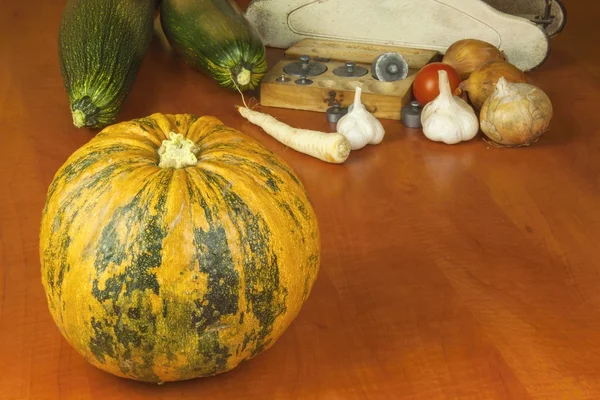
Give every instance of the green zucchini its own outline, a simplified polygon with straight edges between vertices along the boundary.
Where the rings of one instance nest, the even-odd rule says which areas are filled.
[[[63,11],[59,32],[59,60],[65,88],[68,94],[74,125],[78,127],[101,128],[114,122],[135,80],[142,61],[146,54],[153,35],[153,18],[157,5],[156,0],[68,0]]]
[[[257,30],[251,25],[235,2],[231,0],[162,0],[160,7],[161,25],[167,39],[174,50],[193,68],[206,74],[216,81],[220,86],[243,91],[254,89],[267,71],[267,65],[265,47]]]

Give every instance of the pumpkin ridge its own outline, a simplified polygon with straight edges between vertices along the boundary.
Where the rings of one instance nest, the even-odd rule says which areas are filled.
[[[254,161],[247,159],[249,158],[231,154],[227,154],[220,157],[221,161],[235,166],[238,174],[241,170],[247,176],[255,175],[257,174],[265,179],[265,184],[272,192],[277,193],[280,191],[279,185],[284,183],[283,179],[277,175],[274,171],[266,166]]]
[[[284,199],[278,185],[284,183],[283,179],[271,169],[238,155],[226,154],[219,158],[219,162],[235,166],[233,172],[226,167],[228,166],[222,166],[215,161],[204,160],[198,163],[197,167],[202,168],[221,175],[225,174],[229,176],[229,182],[239,182],[244,185],[235,189],[244,191],[249,190],[253,190],[250,185],[244,183],[251,182],[254,184],[258,184],[263,188],[273,193],[273,204],[285,213],[292,221],[294,226],[298,231],[302,235],[300,241],[303,243],[307,242],[301,229],[301,222],[293,211],[290,200]],[[300,210],[302,216],[306,219],[310,218],[305,208]],[[296,205],[302,201],[296,196],[294,200]],[[265,179],[257,179],[257,175]]]
[[[225,201],[231,208],[230,217],[241,236],[249,242],[250,251],[245,253],[244,262],[244,270],[249,272],[245,275],[246,283],[246,299],[250,305],[250,309],[260,323],[260,328],[255,343],[254,355],[263,350],[268,344],[267,338],[277,317],[285,312],[286,308],[285,304],[286,288],[280,287],[279,272],[276,253],[269,257],[268,250],[270,246],[270,230],[265,225],[261,217],[253,213],[246,204],[236,193],[229,191],[225,193]],[[283,294],[283,299],[278,299],[279,294]]]
[[[71,179],[71,182],[77,180],[72,192],[62,193],[65,199],[55,213],[53,224],[55,226],[62,226],[62,232],[53,231],[52,236],[58,244],[58,249],[50,247],[46,249],[45,257],[55,257],[59,260],[58,267],[58,271],[51,269],[47,270],[52,274],[48,279],[48,284],[52,294],[56,290],[59,297],[62,292],[62,283],[65,275],[69,270],[70,266],[67,252],[63,250],[67,248],[71,243],[72,239],[70,234],[72,227],[71,221],[77,217],[79,210],[75,210],[70,213],[67,211],[73,208],[73,204],[77,203],[82,192],[97,184],[98,182],[102,182],[100,192],[109,188],[109,184],[106,177],[111,175],[117,168],[114,164],[104,167],[94,174],[80,181],[80,175],[74,176],[68,176],[65,180]],[[58,274],[56,280],[54,280],[54,274]],[[52,191],[52,196],[56,188],[55,186]]]
[[[135,322],[136,330],[129,327],[131,319],[125,317],[121,311],[122,306],[139,303],[138,308],[148,309],[149,305],[141,305],[140,295],[146,296],[150,293],[160,295],[160,285],[152,269],[160,267],[162,263],[162,245],[168,231],[161,225],[166,210],[167,192],[163,189],[156,190],[157,187],[168,186],[173,173],[154,174],[154,179],[149,180],[129,203],[118,207],[101,234],[94,265],[97,274],[93,281],[91,294],[99,303],[107,308],[107,318],[102,325],[103,329],[94,329],[95,335],[90,336],[90,349],[99,363],[105,363],[105,355],[110,355],[109,348],[105,336],[107,334],[114,338],[114,346],[124,349],[114,352],[113,358],[123,374],[146,380],[154,381],[158,379],[152,368],[153,364],[151,355],[155,345],[156,335],[156,317]],[[116,230],[124,223],[127,232],[134,232],[134,236],[125,238],[125,243],[120,243]],[[115,274],[110,271],[110,276],[104,279],[110,265],[122,265],[127,264],[122,274]],[[139,249],[132,248],[133,243],[143,243]],[[142,362],[131,362],[134,357],[141,357]],[[99,331],[104,333],[99,337]],[[153,315],[144,311],[149,316]],[[101,347],[102,342],[106,347]]]
[[[272,165],[285,172],[288,177],[302,189],[305,195],[307,194],[303,185],[296,175],[292,172],[289,166],[282,160],[278,160],[276,156],[272,152],[268,151],[268,153],[263,151],[262,152],[255,150],[246,150],[255,155],[260,157],[271,165]]]
[[[201,171],[205,178],[213,187],[213,192],[218,193],[228,207],[229,218],[237,231],[242,243],[248,243],[243,252],[243,258],[245,289],[245,295],[249,309],[259,322],[259,329],[250,337],[255,346],[249,358],[264,350],[269,344],[268,337],[272,330],[275,319],[286,311],[285,301],[286,289],[280,286],[277,258],[276,254],[269,255],[268,251],[271,246],[270,231],[261,217],[253,213],[248,206],[231,188],[231,184],[220,175],[210,170],[205,169]]]
[[[205,161],[198,164],[196,168],[202,168],[209,173],[216,174],[222,176],[226,173],[230,181],[240,182],[244,187],[237,186],[230,189],[235,193],[241,191],[243,192],[256,190],[248,183],[259,184],[261,181],[265,188],[268,187],[268,183],[255,178],[256,175],[263,175],[260,169],[254,171],[254,176],[250,176],[249,171],[244,168],[235,168],[235,172],[227,171],[226,167],[220,166],[215,162]],[[313,240],[316,238],[308,238],[306,237],[299,218],[303,218],[308,221],[312,218],[298,195],[294,195],[289,200],[277,195],[273,195],[272,200],[274,201],[273,205],[281,210],[289,218],[293,225],[297,230],[296,235],[299,235],[300,243],[306,243],[307,239]],[[303,283],[302,298],[305,299],[309,294],[311,286],[309,277],[316,275],[319,260],[318,256],[311,255],[309,260],[302,267],[307,275],[307,277]],[[244,347],[251,341],[261,340],[258,334],[247,336]],[[227,155],[227,158],[232,159],[241,160],[237,156]],[[292,208],[293,203],[299,213],[298,217]],[[230,184],[225,185],[225,180],[220,187],[230,188]],[[257,346],[257,352],[261,352],[262,346]],[[246,176],[252,179],[250,181],[241,178]],[[287,296],[284,292],[283,297]],[[214,181],[218,180],[215,177]]]
[[[232,353],[226,343],[220,339],[220,332],[235,332],[238,328],[231,323],[239,311],[240,274],[237,270],[230,249],[230,245],[224,226],[225,221],[217,216],[217,211],[210,208],[204,192],[201,191],[202,184],[198,181],[196,172],[197,168],[191,168],[184,171],[187,178],[186,189],[191,204],[200,204],[200,213],[209,226],[205,229],[200,227],[193,230],[193,241],[196,251],[192,257],[196,274],[202,274],[206,276],[206,291],[201,298],[196,298],[193,303],[194,308],[191,314],[190,326],[196,331],[198,355],[201,359],[202,369],[191,371],[184,368],[179,370],[180,376],[209,376],[225,371]],[[197,222],[201,216],[194,215],[195,210],[191,207],[192,219]],[[211,190],[213,196],[217,194]]]

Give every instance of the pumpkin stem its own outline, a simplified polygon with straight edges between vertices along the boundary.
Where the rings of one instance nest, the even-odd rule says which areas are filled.
[[[194,142],[185,138],[182,134],[171,132],[169,135],[170,139],[163,140],[162,144],[158,150],[159,158],[159,168],[175,168],[177,169],[195,165],[198,161],[195,152],[196,150]]]

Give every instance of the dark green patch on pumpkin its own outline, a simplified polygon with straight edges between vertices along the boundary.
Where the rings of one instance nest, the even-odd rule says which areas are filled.
[[[108,165],[107,167],[86,178],[79,181],[76,187],[62,203],[56,212],[54,218],[50,241],[60,243],[56,250],[49,250],[49,254],[45,254],[45,259],[59,259],[58,282],[51,281],[52,293],[55,287],[60,295],[62,291],[62,280],[69,269],[69,265],[66,261],[68,245],[72,239],[66,235],[71,229],[71,225],[80,211],[85,212],[96,205],[95,200],[110,188],[110,178],[118,167],[117,165]],[[91,198],[82,206],[74,207],[73,203],[79,201],[80,194],[86,190],[93,190],[95,194],[95,198]],[[76,175],[71,178],[75,179]]]
[[[279,201],[278,203],[281,208],[286,211],[286,212],[290,217],[293,220],[295,227],[301,230],[302,226],[296,215],[293,211],[289,204],[283,201]],[[305,242],[305,238],[303,236],[300,240],[304,243]]]
[[[268,178],[266,182],[269,187],[275,192],[279,191],[279,188],[277,184],[274,179],[270,178]]]
[[[161,174],[158,181],[149,181],[130,203],[117,209],[101,232],[95,259],[96,276],[93,282],[92,295],[101,303],[109,300],[124,307],[129,307],[126,313],[115,313],[117,320],[104,329],[112,329],[120,349],[116,356],[123,373],[145,381],[155,381],[159,378],[152,371],[152,352],[156,338],[156,318],[148,304],[141,302],[148,291],[158,295],[160,288],[155,274],[150,271],[162,264],[162,246],[168,231],[162,226],[164,221],[168,191],[167,187],[171,174]],[[100,279],[110,265],[119,265],[129,262],[123,273],[111,275],[105,282],[105,287],[100,290]],[[143,363],[130,363],[133,354],[143,354]],[[121,241],[117,232],[122,230],[135,233]],[[142,292],[135,305],[132,300],[136,291]],[[152,199],[157,196],[153,206]]]
[[[158,129],[157,128],[157,127],[153,119],[152,119],[148,117],[142,117],[144,118],[139,118],[134,120],[133,122],[137,123],[143,130],[147,130],[142,127],[146,127],[152,130]]]
[[[263,178],[267,187],[273,192],[276,193],[280,192],[280,187],[279,185],[284,183],[283,179],[279,176],[271,169],[261,164],[251,160],[249,158],[237,156],[232,154],[222,155],[222,161],[231,163],[237,166],[241,165],[242,166],[247,167],[248,174],[252,174],[252,178],[256,179],[255,175],[257,174]],[[230,147],[235,148],[235,145]]]
[[[242,345],[242,351],[244,351],[247,347],[250,342],[254,340],[255,340],[256,335],[254,331],[252,333],[244,335],[244,339]]]
[[[244,201],[235,192],[229,191],[225,193],[225,200],[230,209],[229,214],[240,234],[242,242],[249,244],[249,251],[244,252],[244,273],[246,291],[245,295],[252,312],[259,321],[260,329],[256,338],[256,350],[261,349],[265,346],[264,340],[271,332],[275,319],[286,311],[286,302],[287,290],[280,286],[279,275],[279,267],[276,254],[268,252],[271,246],[270,231],[262,218],[252,212]]]
[[[168,232],[162,226],[167,198],[167,190],[159,191],[159,196],[153,213],[148,210],[152,195],[150,185],[146,184],[130,203],[117,209],[102,231],[95,260],[95,265],[97,276],[93,283],[92,295],[102,302],[110,298],[116,301],[125,285],[125,295],[129,296],[136,290],[143,291],[150,290],[155,294],[159,294],[159,285],[154,273],[149,272],[150,269],[160,266],[162,262],[161,254],[163,241]],[[109,265],[120,265],[131,254],[135,255],[123,274],[113,275],[106,280],[104,289],[100,291],[99,284],[100,277]],[[137,237],[130,238],[124,243],[120,241],[117,233],[122,224],[126,225],[126,232],[138,231]],[[162,182],[158,182],[158,188],[167,184],[166,180],[169,175],[163,174]],[[134,250],[134,243],[141,244],[140,248]],[[134,223],[138,226],[133,230]]]
[[[53,259],[58,259],[58,274],[56,282],[54,280],[54,276],[55,270],[49,267],[46,272],[47,273],[46,278],[51,292],[53,295],[57,287],[59,294],[62,290],[61,287],[64,276],[69,269],[69,266],[67,262],[67,251],[66,251],[72,240],[65,232],[54,240],[58,243],[54,246],[48,246],[45,251],[44,258],[48,260]],[[52,236],[57,235],[54,232]]]
[[[58,245],[48,248],[44,256],[45,260],[58,259],[57,283],[54,279],[54,272],[49,269],[48,274],[50,287],[53,294],[55,287],[60,295],[62,290],[61,286],[63,278],[69,270],[69,266],[66,261],[68,245],[72,239],[67,235],[71,230],[72,221],[76,220],[77,215],[81,212],[85,214],[98,206],[96,199],[100,197],[111,188],[111,178],[119,168],[126,170],[133,167],[133,161],[125,161],[118,164],[107,165],[92,175],[83,177],[78,175],[86,171],[82,166],[69,168],[75,164],[70,164],[62,175],[68,180],[79,179],[72,189],[61,203],[54,216],[53,225],[49,241]],[[87,168],[98,160],[97,156],[90,155],[90,157],[80,160]],[[93,191],[94,196],[89,196],[81,205],[81,194],[88,190]],[[126,149],[126,146],[113,146],[108,148],[110,153]],[[110,253],[110,248],[106,253]],[[101,154],[97,152],[92,154]]]
[[[235,267],[229,247],[225,229],[221,226],[211,225],[208,231],[201,229],[194,229],[194,246],[196,250],[195,257],[199,265],[199,272],[207,275],[207,291],[203,298],[195,301],[196,309],[192,314],[192,325],[197,331],[200,336],[208,326],[218,323],[223,315],[237,314],[238,310],[238,294],[240,290],[240,279]]]
[[[303,298],[305,301],[308,297],[311,289],[310,278],[316,274],[319,266],[319,259],[320,259],[318,254],[312,254],[308,260],[308,267],[307,267],[310,272],[305,272],[305,279],[303,291]]]
[[[139,347],[142,343],[142,338],[140,334],[135,330],[131,329],[125,324],[120,319],[120,323],[117,323],[114,329],[115,335],[119,343],[124,346],[126,350],[123,356],[126,360],[127,359],[131,358],[131,347]]]
[[[231,354],[227,346],[222,345],[219,339],[218,331],[209,331],[199,337],[199,351],[203,358],[202,369],[200,372],[203,376],[210,376],[226,370],[227,366],[227,361],[231,355]]]
[[[90,350],[94,355],[97,360],[102,363],[105,363],[105,356],[107,355],[113,358],[115,357],[115,344],[113,338],[110,334],[105,331],[105,327],[102,323],[98,321],[93,317],[91,319],[91,323],[94,334],[90,340]]]
[[[298,186],[302,187],[302,185],[295,173],[273,154],[265,153],[264,151],[260,153],[255,153],[259,155],[266,161],[273,165],[287,174]]]
[[[50,202],[50,198],[54,195],[59,185],[64,183],[68,183],[80,175],[88,168],[97,162],[112,154],[117,152],[126,151],[128,147],[121,145],[113,145],[102,149],[102,151],[85,152],[81,158],[73,160],[62,169],[54,178],[48,189],[47,198],[43,212],[45,214],[47,211],[47,207]]]
[[[135,320],[139,319],[141,315],[139,307],[132,307],[134,308],[129,308],[127,314],[128,318]]]
[[[257,345],[252,352],[250,356],[252,358],[266,350],[267,347],[271,344],[272,340],[273,339],[264,340],[264,338],[261,338]]]
[[[162,301],[162,314],[163,318],[166,318],[168,313],[168,309],[167,305],[168,305],[167,299],[163,298]]]
[[[201,207],[202,207],[205,213],[206,219],[209,224],[212,224],[213,220],[213,219],[210,206],[208,204],[204,198],[202,197],[200,200]]]
[[[271,232],[264,220],[260,215],[253,212],[238,194],[231,190],[229,182],[221,176],[211,171],[202,171],[207,181],[211,183],[215,192],[221,194],[228,209],[229,216],[239,234],[241,242],[247,246],[243,256],[243,265],[245,285],[245,296],[251,311],[259,321],[260,329],[254,338],[254,354],[260,352],[269,343],[265,339],[269,336],[276,318],[286,312],[287,289],[280,286],[279,275],[279,267],[276,254],[268,252],[272,246],[271,239]]]
[[[297,197],[296,198],[295,200],[297,209],[298,209],[304,218],[308,220],[312,218],[311,217],[303,201]]]
[[[80,175],[97,162],[107,158],[116,153],[130,150],[130,147],[122,144],[118,144],[100,148],[97,150],[99,151],[85,152],[83,159],[76,160],[67,165],[63,171],[62,170],[61,178],[65,177],[65,182],[69,182]]]
[[[116,211],[116,212],[107,225],[102,230],[96,253],[95,262],[95,267],[98,274],[104,273],[108,266],[113,265],[120,265],[125,259],[127,255],[127,250],[124,243],[119,240],[118,231],[119,225],[126,221],[127,213],[124,208]],[[130,223],[128,227],[131,228]]]
[[[113,313],[114,315],[119,317],[121,314],[121,307],[113,303],[112,310],[113,308]]]
[[[114,333],[120,348],[117,356],[120,368],[123,373],[145,381],[157,381],[158,377],[153,373],[153,359],[156,337],[156,318],[150,306],[143,304],[144,299],[138,296],[136,304],[131,304],[135,307],[129,309],[127,313],[127,318],[123,315],[119,317],[117,321],[114,325]],[[142,354],[142,362],[131,362],[134,353],[138,355]],[[121,299],[121,301],[129,302],[129,299]]]
[[[257,163],[253,162],[252,161],[253,167],[257,167],[260,172],[261,176],[267,178],[266,182],[268,186],[272,188],[274,192],[279,192],[279,188],[278,183],[284,183],[282,179],[275,175],[271,169]]]

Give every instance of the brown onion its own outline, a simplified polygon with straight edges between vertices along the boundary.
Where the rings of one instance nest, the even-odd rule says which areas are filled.
[[[494,142],[503,146],[512,147],[527,146],[537,141],[541,135],[548,130],[553,113],[552,103],[547,95],[540,89],[530,84],[518,83],[509,83],[505,78],[500,78],[493,93],[483,105],[480,115],[480,127],[484,134]]]
[[[469,99],[476,109],[481,109],[482,105],[493,92],[499,79],[503,76],[508,82],[517,83],[527,83],[528,79],[524,72],[508,62],[502,61],[492,61],[483,65],[473,72],[469,78],[460,83],[459,90],[468,92]]]
[[[492,44],[481,40],[473,39],[464,39],[456,42],[448,48],[443,58],[442,62],[453,66],[457,71],[463,80],[468,78],[472,72],[484,64],[491,61],[507,61],[505,54]]]

